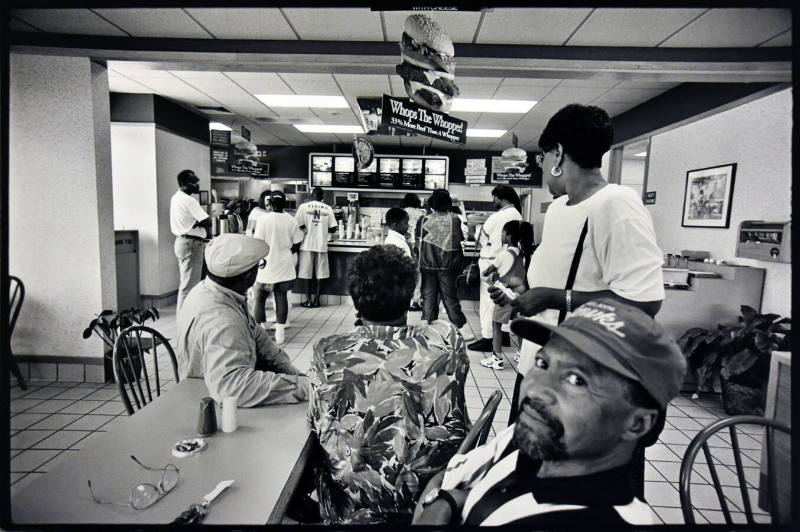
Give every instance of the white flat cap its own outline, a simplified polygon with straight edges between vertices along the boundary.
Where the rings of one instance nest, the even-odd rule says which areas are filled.
[[[264,241],[240,234],[226,233],[213,238],[205,247],[205,258],[208,271],[214,275],[221,277],[233,277],[247,271],[259,263],[269,252],[269,247]]]

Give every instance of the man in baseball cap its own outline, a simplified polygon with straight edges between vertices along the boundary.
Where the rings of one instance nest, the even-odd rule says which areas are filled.
[[[186,298],[177,319],[178,335],[177,354],[180,378],[203,377],[210,394],[216,401],[235,396],[240,407],[245,407],[276,403],[295,403],[307,399],[309,382],[307,377],[292,365],[289,357],[254,320],[247,310],[245,294],[255,281],[258,270],[265,267],[269,246],[263,241],[239,234],[227,233],[214,238],[205,248],[205,257],[208,273],[206,278],[194,287]]]
[[[523,318],[512,322],[511,331],[542,346],[522,383],[518,420],[485,445],[452,459],[440,482],[436,476],[422,498],[415,524],[465,523],[469,525],[584,526],[588,527],[657,524],[648,505],[636,497],[629,464],[635,447],[656,425],[658,415],[678,392],[686,369],[686,361],[674,340],[649,316],[637,308],[609,298],[601,298],[582,305],[558,327]]]

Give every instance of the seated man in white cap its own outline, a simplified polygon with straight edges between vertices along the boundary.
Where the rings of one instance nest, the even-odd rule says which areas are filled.
[[[583,305],[558,327],[522,318],[511,323],[512,332],[544,346],[535,356],[534,363],[522,382],[519,419],[481,447],[451,459],[444,473],[432,478],[421,498],[415,514],[414,524],[519,525],[538,528],[577,526],[589,529],[654,524],[658,522],[649,505],[636,497],[629,466],[636,443],[652,430],[659,413],[679,391],[687,364],[675,341],[652,318],[637,308],[603,297]]]
[[[217,401],[230,397],[237,397],[239,407],[245,407],[278,403],[294,403],[307,400],[309,381],[291,362],[287,354],[275,344],[264,329],[259,327],[247,310],[245,294],[255,281],[258,270],[264,266],[269,247],[265,242],[242,235],[229,233],[214,238],[204,249],[208,273],[206,278],[195,286],[186,298],[177,319],[178,339],[177,355],[181,379],[188,377],[203,377],[210,394]]]

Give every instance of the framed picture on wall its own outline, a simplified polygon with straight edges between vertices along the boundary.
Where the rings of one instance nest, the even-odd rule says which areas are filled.
[[[682,221],[682,227],[728,228],[730,223],[731,205],[736,168],[736,163],[688,171],[686,179]]]
[[[207,191],[199,191],[199,203],[204,206],[209,204],[209,192]]]

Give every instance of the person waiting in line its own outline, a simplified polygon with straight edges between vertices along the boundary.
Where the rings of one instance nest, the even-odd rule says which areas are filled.
[[[613,143],[613,128],[608,114],[600,107],[571,104],[561,109],[550,118],[538,141],[542,152],[535,161],[543,170],[544,181],[555,198],[545,213],[541,242],[534,253],[527,272],[529,290],[509,303],[519,314],[554,324],[583,303],[599,297],[610,297],[639,308],[655,317],[664,298],[662,266],[663,254],[657,243],[652,220],[639,195],[631,188],[606,182],[600,171],[602,157]],[[532,366],[538,345],[523,340],[510,420],[514,419],[521,378]],[[644,446],[633,454],[638,494],[644,495]],[[492,290],[492,297],[497,304],[509,304],[508,299],[500,291]],[[657,440],[653,438],[642,442],[651,446]],[[658,424],[663,427],[663,416]]]
[[[559,327],[523,318],[512,322],[512,332],[543,345],[523,382],[519,417],[514,424],[499,432],[494,439],[464,455],[453,456],[444,473],[436,476],[427,486],[415,513],[414,524],[429,525],[458,524],[491,526],[514,525],[544,529],[569,526],[588,529],[646,525],[659,522],[648,504],[635,491],[628,466],[637,443],[655,429],[656,419],[678,393],[686,370],[685,358],[672,337],[644,311],[610,298],[601,298],[582,305]]]
[[[480,246],[478,265],[481,275],[485,276],[486,270],[493,264],[494,260],[502,250],[502,230],[507,222],[515,220],[522,220],[520,199],[515,190],[509,185],[497,185],[492,191],[492,198],[494,206],[497,211],[488,217],[475,239]],[[488,285],[480,282],[479,295],[479,312],[481,339],[475,341],[467,346],[468,349],[478,351],[491,352],[493,348],[493,331],[492,318],[494,311],[494,304],[488,291]],[[510,346],[506,333],[504,337],[503,346]]]
[[[323,202],[324,192],[321,187],[316,187],[312,190],[310,200],[300,205],[295,215],[299,227],[305,233],[300,249],[298,264],[298,277],[305,280],[306,288],[306,300],[301,306],[312,308],[320,306],[320,297],[322,281],[330,277],[330,272],[328,256],[328,235],[335,232],[337,228],[337,222],[332,208]]]
[[[393,245],[401,249],[408,258],[412,258],[412,254],[406,238],[409,228],[409,215],[401,208],[390,208],[386,213],[385,218],[387,229],[387,234],[383,244],[388,245]]]
[[[257,273],[266,265],[265,257],[270,250],[266,242],[239,234],[227,233],[212,239],[205,249],[205,256],[208,272],[206,279],[197,284],[188,295],[177,319],[177,354],[180,378],[194,377],[203,378],[209,393],[218,402],[227,397],[237,397],[240,408],[277,403],[296,403],[307,399],[309,380],[291,362],[287,354],[277,346],[246,310],[245,291],[255,283]]]
[[[525,292],[527,287],[525,278],[527,269],[533,249],[533,229],[530,223],[513,220],[506,223],[503,228],[501,240],[504,248],[496,258],[494,264],[487,269],[486,276],[481,282],[486,282],[491,285],[498,282],[504,287],[510,289],[515,293],[520,294]],[[512,308],[508,305],[495,305],[493,316],[493,350],[491,354],[480,361],[482,366],[498,370],[504,369],[504,360],[502,348],[502,341],[503,335],[502,326],[510,322]]]
[[[454,455],[466,434],[466,402],[463,388],[470,368],[463,341],[453,325],[443,320],[420,326],[407,326],[408,308],[418,274],[413,261],[394,245],[377,245],[355,256],[347,275],[348,289],[356,309],[363,317],[363,325],[348,334],[338,334],[320,339],[314,347],[310,376],[309,418],[323,450],[324,457],[319,471],[318,494],[324,524],[408,523],[420,488]]]
[[[268,203],[270,194],[271,194],[270,190],[263,190],[260,195],[257,206],[252,209],[249,214],[247,224],[245,235],[249,236],[253,236],[258,219],[269,212],[269,208]]]
[[[294,217],[284,212],[285,196],[281,191],[272,191],[269,200],[271,211],[261,216],[257,222],[253,237],[265,241],[269,247],[266,267],[258,272],[257,281],[255,288],[255,319],[262,327],[267,328],[266,322],[265,303],[270,291],[272,292],[275,303],[276,320],[275,325],[275,340],[278,345],[283,344],[285,340],[285,329],[288,318],[288,301],[287,292],[292,288],[296,275],[293,255],[303,239],[303,235]]]
[[[416,229],[422,281],[423,303],[423,312],[422,319],[430,323],[438,319],[440,295],[449,319],[460,331],[465,340],[473,338],[460,304],[457,293],[456,278],[463,268],[463,253],[462,244],[464,237],[461,227],[460,219],[450,211],[453,203],[447,189],[435,189],[428,201],[433,212],[419,220]]]
[[[404,198],[400,201],[400,208],[404,209],[409,217],[409,226],[411,230],[409,233],[409,242],[415,262],[418,263],[417,249],[414,230],[417,226],[418,220],[427,214],[426,210],[422,208],[422,204],[419,198],[415,193],[410,192],[405,194]],[[410,308],[411,311],[422,311],[421,300],[421,277],[419,277],[415,289],[414,294]]]
[[[179,285],[176,312],[179,312],[186,297],[191,289],[200,281],[202,271],[204,242],[211,228],[211,220],[207,212],[191,194],[199,194],[199,179],[191,169],[178,172],[177,179],[179,190],[174,193],[170,201],[170,225],[171,231],[176,237],[174,244],[174,251],[179,267]]]

